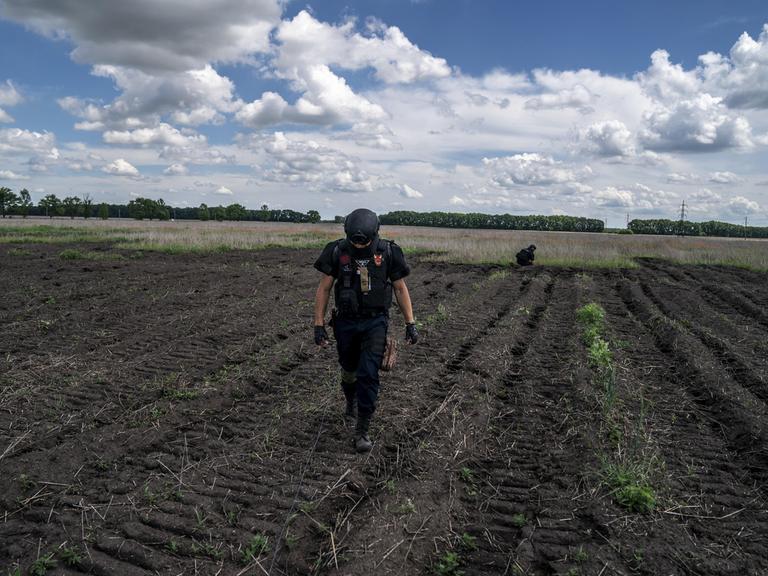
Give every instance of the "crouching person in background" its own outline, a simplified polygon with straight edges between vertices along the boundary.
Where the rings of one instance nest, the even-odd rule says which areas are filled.
[[[519,266],[525,266],[532,265],[534,261],[534,251],[536,250],[536,246],[532,244],[527,248],[520,250],[516,255],[516,259]]]

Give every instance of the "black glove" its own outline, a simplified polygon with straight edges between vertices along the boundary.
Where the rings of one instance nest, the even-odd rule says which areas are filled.
[[[329,338],[328,334],[324,326],[314,326],[314,340],[316,345],[323,345],[328,342]]]
[[[414,323],[406,324],[406,335],[405,340],[411,344],[415,344],[418,340],[419,336],[418,332]]]

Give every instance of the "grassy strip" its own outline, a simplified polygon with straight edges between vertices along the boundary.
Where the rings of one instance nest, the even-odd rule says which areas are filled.
[[[645,513],[652,512],[656,504],[655,492],[649,481],[652,461],[634,460],[631,453],[623,448],[624,439],[617,421],[621,416],[616,413],[617,388],[616,371],[610,344],[604,337],[605,327],[605,312],[599,304],[592,302],[578,309],[576,314],[577,320],[582,328],[582,337],[588,351],[588,361],[595,375],[594,382],[601,390],[603,429],[608,431],[608,441],[615,449],[601,457],[603,481],[611,492],[616,503],[632,512]],[[632,450],[633,454],[642,452]]]
[[[118,253],[110,252],[86,251],[78,249],[65,249],[59,253],[59,258],[63,260],[81,260],[104,261],[110,261],[127,260],[128,258],[122,254]]]
[[[514,265],[516,251],[534,242],[538,247],[536,263],[548,266],[592,269],[637,268],[635,259],[646,257],[691,264],[734,266],[754,271],[768,270],[768,241],[732,239],[661,237],[657,236],[517,231],[445,229],[435,228],[384,226],[381,233],[383,237],[395,239],[408,255],[418,255],[427,261],[508,266]],[[123,248],[157,251],[174,254],[195,253],[215,253],[224,250],[260,250],[268,247],[320,249],[328,242],[344,235],[339,224],[302,224],[246,222],[228,223],[185,221],[171,222],[142,222],[126,220],[15,219],[0,224],[0,243],[116,242]]]

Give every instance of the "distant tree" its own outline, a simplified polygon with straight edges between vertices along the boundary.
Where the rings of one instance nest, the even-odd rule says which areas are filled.
[[[109,208],[107,204],[102,202],[99,206],[98,213],[99,218],[103,220],[105,220],[109,218]]]
[[[64,213],[72,219],[80,213],[82,203],[79,197],[75,196],[70,197],[66,197],[63,201]]]
[[[262,204],[260,208],[261,211],[267,211],[269,210],[269,206],[266,204]]]
[[[198,219],[202,221],[206,221],[210,220],[210,214],[208,206],[204,203],[202,203],[198,209]]]
[[[142,220],[150,217],[145,211],[145,204],[143,198],[137,198],[130,201],[128,205],[128,216],[137,220]]]
[[[2,214],[2,218],[6,218],[6,213],[9,213],[19,202],[19,198],[10,188],[4,187],[0,187],[0,214]]]
[[[89,193],[84,193],[82,201],[82,212],[85,219],[87,219],[91,216],[93,200]]]
[[[308,222],[313,223],[315,223],[320,222],[321,218],[320,213],[314,210],[310,210],[307,212]]]
[[[233,221],[239,221],[243,219],[247,216],[247,211],[244,206],[236,203],[227,206],[225,210],[227,219]]]
[[[334,217],[334,223],[344,223],[345,219],[345,217],[344,216],[336,215]]]
[[[29,191],[25,188],[19,191],[19,197],[18,210],[24,219],[29,215],[30,209],[33,205]]]
[[[215,220],[220,222],[226,219],[226,210],[223,206],[219,206],[215,208],[213,208],[213,216]]]
[[[50,218],[61,213],[61,202],[54,193],[47,195],[39,201],[39,206],[45,209],[45,215]]]
[[[158,220],[162,220],[166,221],[170,219],[170,211],[168,207],[165,203],[163,199],[159,199],[156,201],[150,201],[155,203],[152,209],[154,215]]]

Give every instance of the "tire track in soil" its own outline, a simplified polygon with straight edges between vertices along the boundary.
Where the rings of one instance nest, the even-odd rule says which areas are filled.
[[[753,278],[757,273],[741,276],[745,272],[735,268],[729,268],[727,272],[715,267],[706,267],[706,273],[702,271],[704,267],[694,266],[673,266],[661,261],[642,260],[641,264],[650,270],[664,272],[675,280],[684,284],[686,288],[697,293],[709,304],[724,314],[729,316],[736,312],[740,314],[749,325],[759,324],[759,330],[764,334],[768,324],[768,314],[765,310],[768,297],[758,298],[758,291],[768,278]],[[745,283],[750,286],[752,292],[742,289]]]
[[[727,446],[756,483],[764,491],[768,473],[768,435],[763,403],[757,400],[730,376],[719,361],[706,346],[661,312],[643,291],[639,283],[629,279],[623,279],[619,285],[620,296],[629,310],[645,327],[653,337],[658,348],[677,368],[680,382],[696,405],[707,415],[712,429],[723,437]]]
[[[762,402],[768,401],[768,384],[764,375],[768,373],[768,365],[766,358],[754,355],[755,348],[765,341],[766,335],[755,337],[735,328],[726,321],[719,319],[717,314],[705,306],[697,299],[691,299],[689,290],[681,290],[658,283],[651,284],[646,278],[639,282],[643,292],[656,307],[669,318],[681,323],[687,330],[701,341],[720,362],[731,378],[742,386]],[[741,348],[747,348],[745,355],[730,343],[735,341]],[[746,341],[752,342],[752,346],[746,346]]]
[[[129,413],[162,399],[161,381],[168,376],[178,376],[194,385],[204,381],[227,363],[236,365],[254,351],[271,347],[280,339],[273,336],[256,337],[248,321],[242,321],[235,331],[230,324],[219,322],[223,314],[207,306],[195,307],[193,302],[179,329],[187,334],[144,336],[164,326],[178,324],[170,313],[146,318],[138,305],[135,314],[127,317],[107,348],[108,358],[102,348],[87,351],[69,370],[73,376],[64,376],[66,386],[61,386],[62,373],[53,374],[50,385],[55,387],[55,394],[43,395],[43,401],[36,404],[36,411],[18,411],[14,423],[15,429],[32,429],[37,411],[50,411],[54,421],[61,415],[66,418],[56,426],[42,432],[42,437],[29,436],[10,454],[5,454],[8,459],[33,451],[46,451],[60,445],[64,439],[71,438],[84,430],[95,430],[119,422],[125,412]],[[266,307],[257,300],[254,315],[271,326],[278,326],[281,315],[279,308],[266,301]],[[45,365],[35,364],[35,373],[41,374],[34,386],[46,386]],[[188,288],[180,272],[167,280],[173,285]],[[311,290],[310,278],[303,278],[296,282],[296,289]],[[23,373],[34,361],[30,359],[18,368],[14,367],[10,373]],[[82,342],[66,340],[68,353],[76,346],[83,347]],[[145,380],[140,386],[123,386],[124,381]],[[208,274],[195,280],[205,286]],[[87,366],[87,370],[79,371],[79,366]],[[114,354],[109,350],[110,346],[115,348]]]
[[[575,319],[579,291],[573,274],[561,274],[547,288],[546,300],[519,334],[512,353],[518,360],[501,378],[496,410],[497,443],[486,458],[476,463],[483,472],[482,500],[465,494],[468,508],[473,507],[471,533],[477,537],[477,550],[469,555],[467,574],[563,574],[572,568],[596,574],[607,565],[619,570],[625,566],[602,536],[606,531],[595,519],[589,506],[581,503],[583,476],[594,457],[580,438],[579,407],[573,364],[578,354],[576,348],[578,340]],[[573,559],[578,550],[588,556],[577,568]]]
[[[389,530],[387,536],[373,538],[368,531],[371,526],[393,523],[392,506],[408,493],[422,499],[423,492],[439,491],[445,482],[445,473],[422,461],[418,446],[442,425],[440,412],[456,398],[453,390],[462,378],[461,364],[472,356],[475,347],[494,326],[505,318],[512,305],[509,295],[518,292],[510,287],[510,277],[503,280],[490,280],[469,295],[469,300],[458,295],[446,308],[453,310],[453,304],[459,304],[457,314],[467,314],[466,318],[451,317],[452,322],[442,322],[425,330],[426,339],[405,358],[402,369],[392,375],[407,373],[407,379],[391,383],[392,393],[386,400],[398,406],[410,406],[419,394],[414,387],[423,389],[428,396],[403,423],[400,414],[392,414],[388,406],[380,406],[382,428],[375,430],[373,453],[356,470],[354,480],[346,485],[339,496],[328,498],[314,516],[317,521],[326,522],[342,535],[335,543],[329,542],[327,536],[318,540],[315,555],[323,566],[333,570],[337,563],[344,574],[369,574],[372,568],[378,573],[401,573],[410,554],[410,563],[417,557],[424,565],[430,561],[419,548],[398,548],[396,540],[399,531]],[[290,554],[285,573],[304,573],[309,567]],[[439,532],[445,528],[431,514],[421,527]],[[386,480],[397,477],[398,497],[388,494],[384,487]],[[446,341],[459,343],[456,347],[435,350],[434,346]],[[441,438],[429,452],[440,451],[449,440]],[[431,374],[425,382],[415,372]],[[388,562],[373,562],[384,557]]]
[[[643,532],[643,564],[653,565],[653,573],[636,565],[639,573],[735,575],[764,573],[768,568],[768,518],[764,512],[764,499],[756,494],[745,470],[732,461],[722,437],[700,415],[685,389],[676,385],[685,369],[674,363],[670,364],[668,357],[655,346],[653,334],[632,313],[621,296],[621,286],[616,273],[609,273],[597,283],[597,297],[606,310],[606,322],[612,342],[624,342],[614,352],[622,386],[629,390],[642,389],[646,402],[653,406],[651,422],[646,424],[664,461],[668,492],[663,498],[676,504],[668,509],[672,512],[648,521],[642,521],[624,534],[619,533],[612,539],[629,552],[637,544],[634,533]],[[625,409],[640,414],[640,407],[630,404]],[[643,524],[655,523],[655,529],[649,533]],[[690,532],[696,535],[696,545],[691,545]],[[637,403],[633,394],[625,401]],[[752,529],[744,533],[745,523]]]
[[[184,425],[152,436],[131,446],[125,458],[130,465],[127,471],[108,487],[108,491],[124,494],[130,504],[115,505],[107,522],[92,517],[92,524],[110,537],[97,539],[95,546],[101,553],[90,569],[106,573],[108,561],[132,564],[136,571],[150,568],[162,571],[172,565],[192,565],[189,559],[180,562],[179,557],[192,557],[198,567],[213,569],[217,564],[204,556],[229,555],[228,559],[236,562],[239,545],[246,543],[253,533],[263,533],[275,541],[283,518],[287,518],[304,457],[321,420],[319,411],[310,411],[310,418],[300,417],[300,425],[292,430],[290,425],[274,430],[270,454],[252,462],[237,464],[209,462],[204,467],[194,459],[204,460],[217,450],[231,454],[233,459],[248,454],[250,446],[269,425],[269,418],[245,415],[239,421],[235,415],[200,425]],[[324,493],[360,459],[349,450],[346,430],[326,424],[299,501],[312,501]],[[281,360],[272,364],[263,381],[266,392],[255,402],[244,402],[240,413],[276,403],[270,396],[281,390],[269,382],[291,380],[284,387],[316,380],[326,362],[305,353],[287,344]],[[173,504],[174,494],[158,479],[183,468],[190,465],[190,451],[193,470],[186,472],[178,510],[162,511]],[[191,510],[213,519],[216,529],[190,528],[199,520]],[[141,486],[152,486],[150,496],[159,500],[158,505],[145,503]],[[237,528],[229,527],[222,518],[230,513],[238,515]],[[303,398],[305,403],[323,406],[323,398]],[[322,390],[320,396],[337,397],[335,384],[332,391]],[[300,538],[317,538],[313,531],[308,530]],[[168,548],[172,541],[177,552],[170,554]],[[182,433],[184,437],[184,452],[180,449]],[[120,547],[111,546],[114,541],[120,541]],[[290,394],[282,400],[291,401]]]
[[[163,449],[165,444],[179,439],[174,433],[162,432],[157,434],[151,434],[147,440],[140,441],[133,447],[129,446],[127,451],[121,448],[116,449],[116,462],[119,467],[124,469],[111,485],[106,484],[98,479],[98,475],[83,471],[75,485],[66,487],[63,497],[44,493],[47,498],[41,498],[32,502],[30,508],[12,516],[16,518],[12,522],[17,528],[20,524],[22,533],[35,533],[47,536],[53,541],[61,541],[69,537],[65,534],[57,535],[56,526],[44,526],[50,521],[52,512],[57,509],[54,517],[61,521],[61,525],[79,526],[83,520],[79,517],[84,513],[81,509],[83,501],[94,503],[92,517],[88,522],[94,529],[98,526],[109,530],[110,523],[101,521],[96,516],[98,506],[103,511],[105,506],[109,510],[112,503],[101,502],[101,497],[89,491],[83,491],[84,486],[78,483],[83,480],[95,479],[97,484],[106,488],[106,493],[110,494],[110,488],[114,488],[114,493],[127,496],[119,501],[114,502],[110,512],[110,520],[116,517],[115,523],[110,525],[119,530],[120,509],[128,509],[128,517],[139,515],[147,506],[142,504],[140,491],[134,490],[137,482],[141,487],[147,479],[151,480],[155,477],[165,473],[157,461],[166,458],[174,470],[179,470],[175,465],[179,462],[184,465],[184,460],[177,458],[173,462],[173,456],[181,455],[183,459],[183,454],[166,454]],[[94,441],[100,434],[107,435],[115,433],[107,424],[115,424],[114,419],[103,421],[103,430],[88,430],[86,434],[81,434],[73,439],[70,432],[77,432],[81,430],[61,430],[56,438],[44,440],[47,446],[38,446],[46,449],[41,451],[38,455],[32,454],[29,445],[13,454],[13,460],[6,453],[3,465],[8,466],[14,460],[14,467],[25,469],[30,460],[39,456],[46,460],[55,458],[56,452],[51,449],[56,446],[57,450],[62,451],[61,441],[71,444],[76,451],[78,446],[91,444],[94,449],[99,445],[99,441]],[[166,566],[170,565],[167,561],[168,557],[175,563],[174,556],[151,550],[144,545],[140,546],[131,538],[122,538],[126,544],[122,544],[120,550],[125,551],[132,548],[131,558],[121,560],[129,562],[134,561],[134,570],[139,570],[149,563],[155,564],[152,558],[157,556],[161,558],[166,557]],[[113,574],[117,573],[112,568],[120,565],[122,573],[137,573],[129,569],[125,570],[125,565],[109,546],[101,541],[96,541],[97,548],[101,547],[103,554],[94,553],[95,561],[90,561],[93,565],[88,564],[88,569],[97,572]],[[272,337],[255,341],[256,346],[260,344],[261,352],[269,352],[269,348],[285,339],[276,337],[273,342]],[[303,333],[305,331],[303,318],[296,314],[296,318],[302,318],[294,322],[293,326],[287,326],[291,331]],[[278,378],[290,371],[292,365],[284,364],[274,371],[271,377]],[[83,498],[79,508],[76,499],[72,505],[72,498],[65,495],[72,492]],[[192,449],[197,450],[201,457],[206,457],[206,446],[197,446]],[[81,402],[79,393],[73,393],[72,398],[78,399],[71,404],[77,405]],[[303,283],[308,281],[307,287],[316,283],[316,279],[309,280],[309,273]],[[168,540],[158,542],[155,538],[154,543],[161,548]],[[218,341],[208,339],[208,346],[214,346]],[[261,314],[262,320],[269,320],[269,313]],[[132,372],[140,378],[147,377],[136,371]],[[85,395],[87,399],[100,397],[97,395]],[[307,381],[311,381],[313,375],[305,374]],[[190,429],[195,433],[200,433],[193,425]],[[273,306],[265,309],[265,312],[275,310]],[[112,554],[114,562],[105,559]],[[283,489],[276,480],[276,489]],[[124,424],[124,421],[117,421],[118,427]],[[140,549],[145,549],[146,553],[142,557]],[[26,465],[19,462],[22,455]],[[47,468],[52,470],[56,467],[49,464]],[[269,324],[276,326],[277,322],[270,321]],[[258,487],[259,483],[251,481],[253,485]],[[203,375],[205,372],[205,362],[203,362]],[[131,440],[125,440],[122,444],[127,444]],[[43,508],[48,511],[42,516]],[[202,438],[207,435],[203,429]],[[51,507],[51,497],[55,498]],[[196,499],[192,498],[192,504],[196,503]],[[190,556],[200,556],[199,552]],[[270,474],[267,468],[265,475]],[[68,508],[75,508],[73,512]],[[231,329],[228,333],[232,336]],[[138,507],[134,502],[139,502]],[[181,430],[187,427],[181,426]],[[257,487],[254,492],[258,491]]]

